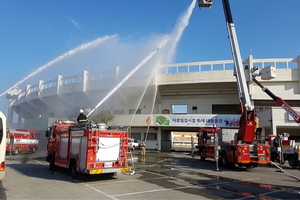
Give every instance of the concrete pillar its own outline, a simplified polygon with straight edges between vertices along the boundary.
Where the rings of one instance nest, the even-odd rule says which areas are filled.
[[[298,58],[296,59],[297,61],[297,66],[299,70],[300,68],[300,55],[296,57]]]
[[[29,92],[29,88],[30,90],[31,85],[26,85],[25,93],[26,99],[27,99]]]
[[[21,124],[22,122],[22,113],[23,109],[21,108],[20,107],[20,112],[18,116],[18,124]]]
[[[161,151],[161,139],[162,141],[161,137],[162,139],[161,134],[161,127],[158,127],[157,134],[157,145],[158,143],[157,147],[158,151]]]
[[[13,115],[14,109],[13,111],[13,106],[9,105],[8,110],[8,115],[7,120],[9,123],[13,123]]]
[[[38,96],[39,98],[41,93],[45,88],[43,86],[44,81],[40,80],[39,79],[38,86]]]
[[[56,94],[60,94],[60,87],[62,84],[62,80],[63,76],[59,75],[57,77],[57,87]]]
[[[88,80],[88,71],[84,70],[83,72],[82,85],[82,91],[85,92],[86,92],[86,88]]]

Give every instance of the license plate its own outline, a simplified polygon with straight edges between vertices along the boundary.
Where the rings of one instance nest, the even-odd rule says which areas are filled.
[[[104,163],[104,167],[107,168],[113,167],[112,166],[112,162],[106,162],[108,163]]]

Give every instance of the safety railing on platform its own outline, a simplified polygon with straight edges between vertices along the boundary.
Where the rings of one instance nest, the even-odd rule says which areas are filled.
[[[159,69],[159,74],[189,73],[203,71],[214,71],[229,70],[233,70],[233,60],[221,60],[219,61],[205,61],[201,62],[179,63],[162,65]],[[254,59],[249,55],[248,59],[244,59],[243,62],[245,66],[251,64],[260,68],[263,68],[271,65],[279,69],[293,69],[297,68],[300,62],[298,58],[284,58]],[[57,79],[46,81],[42,81],[40,88],[39,84],[30,86],[28,88],[21,91],[18,96],[18,99],[30,93],[51,88],[57,87],[57,84],[61,85],[68,84],[79,83],[84,81],[83,74],[78,74],[80,75],[76,75],[65,77],[61,77],[60,83],[58,83]],[[101,79],[111,79],[116,77],[116,70],[107,70],[109,71],[95,72],[87,72],[87,82],[95,81]]]

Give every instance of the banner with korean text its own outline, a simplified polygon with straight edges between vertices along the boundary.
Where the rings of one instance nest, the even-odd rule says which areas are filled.
[[[210,127],[214,126],[221,127],[230,127],[235,128],[239,126],[240,115],[211,115],[207,114],[209,115],[156,115],[155,117],[156,125],[163,126],[189,126]]]

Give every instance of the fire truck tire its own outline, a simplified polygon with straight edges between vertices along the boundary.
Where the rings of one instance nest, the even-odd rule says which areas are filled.
[[[233,168],[235,165],[235,163],[231,162],[228,161],[227,155],[225,151],[224,150],[221,154],[221,165],[228,168]]]
[[[204,149],[201,149],[199,155],[200,155],[200,159],[201,161],[205,161],[205,156]]]
[[[108,173],[107,175],[110,177],[118,176],[117,175],[117,173]]]
[[[289,157],[288,162],[291,167],[296,168],[298,164],[298,161],[296,156],[293,155]]]
[[[51,171],[55,171],[55,160],[54,155],[51,155],[49,158],[49,170]]]
[[[36,148],[33,147],[31,150],[32,153],[35,153],[36,152]]]
[[[20,148],[16,147],[13,153],[13,155],[18,155],[19,153],[19,149]]]
[[[221,157],[221,162],[222,166],[226,166],[228,163],[226,152],[222,152]]]
[[[73,179],[77,179],[78,177],[78,173],[77,169],[76,162],[75,160],[71,160],[70,165],[70,170],[71,176]]]

